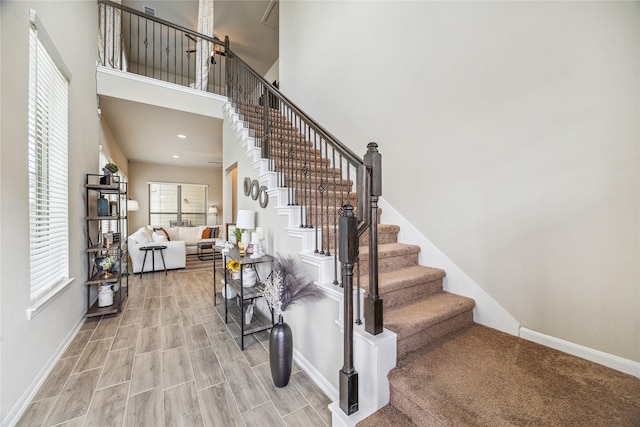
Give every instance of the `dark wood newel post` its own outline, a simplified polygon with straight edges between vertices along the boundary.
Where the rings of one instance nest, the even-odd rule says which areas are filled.
[[[340,407],[348,416],[358,411],[358,374],[353,365],[353,271],[359,255],[358,222],[351,205],[345,205],[339,220],[339,258],[342,268],[342,273],[344,296],[344,363],[339,375]]]
[[[370,172],[370,219],[371,223],[369,229],[369,291],[364,301],[365,331],[373,335],[377,335],[383,331],[383,301],[380,297],[378,291],[378,238],[377,234],[378,214],[378,200],[381,193],[382,182],[381,175],[381,157],[376,143],[372,142],[368,144],[368,150],[364,157],[364,164]]]

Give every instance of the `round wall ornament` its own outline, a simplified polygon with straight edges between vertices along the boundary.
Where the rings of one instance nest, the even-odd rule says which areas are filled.
[[[259,195],[260,187],[258,180],[253,180],[251,184],[251,197],[253,200],[257,200]]]
[[[251,193],[251,180],[249,177],[245,177],[245,178],[243,182],[243,187],[245,196],[249,196]]]
[[[269,196],[268,195],[266,186],[261,186],[259,194],[259,204],[261,208],[266,208],[268,201]]]

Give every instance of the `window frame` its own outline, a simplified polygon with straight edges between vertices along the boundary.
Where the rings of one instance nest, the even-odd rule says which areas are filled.
[[[29,320],[72,283],[73,279],[69,273],[70,246],[69,239],[69,207],[68,203],[69,183],[68,173],[69,151],[69,91],[71,74],[37,16],[35,10],[31,9],[29,19],[29,53],[28,102],[27,172],[29,179],[29,284],[30,306],[26,309]]]

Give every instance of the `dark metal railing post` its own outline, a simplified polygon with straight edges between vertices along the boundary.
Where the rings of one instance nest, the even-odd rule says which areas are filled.
[[[351,205],[345,205],[339,220],[339,256],[342,267],[344,294],[344,363],[339,375],[340,407],[348,416],[358,411],[358,374],[353,365],[353,274],[354,266],[358,259],[359,252],[358,223]]]
[[[383,301],[380,297],[378,291],[378,238],[377,234],[378,212],[378,199],[382,192],[381,161],[381,157],[376,143],[372,142],[368,144],[368,150],[364,157],[363,162],[370,175],[370,216],[369,239],[369,291],[364,301],[365,331],[373,335],[377,335],[383,331]]]

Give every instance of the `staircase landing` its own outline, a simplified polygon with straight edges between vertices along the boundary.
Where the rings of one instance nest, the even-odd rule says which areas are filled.
[[[640,380],[634,377],[562,352],[479,325],[473,324],[425,345],[400,359],[396,369],[389,374],[391,389],[391,405],[412,421],[405,424],[393,423],[397,427],[405,425],[438,426],[640,426]],[[370,417],[357,425],[364,427],[384,425],[393,417],[394,411],[380,412],[376,418]]]

